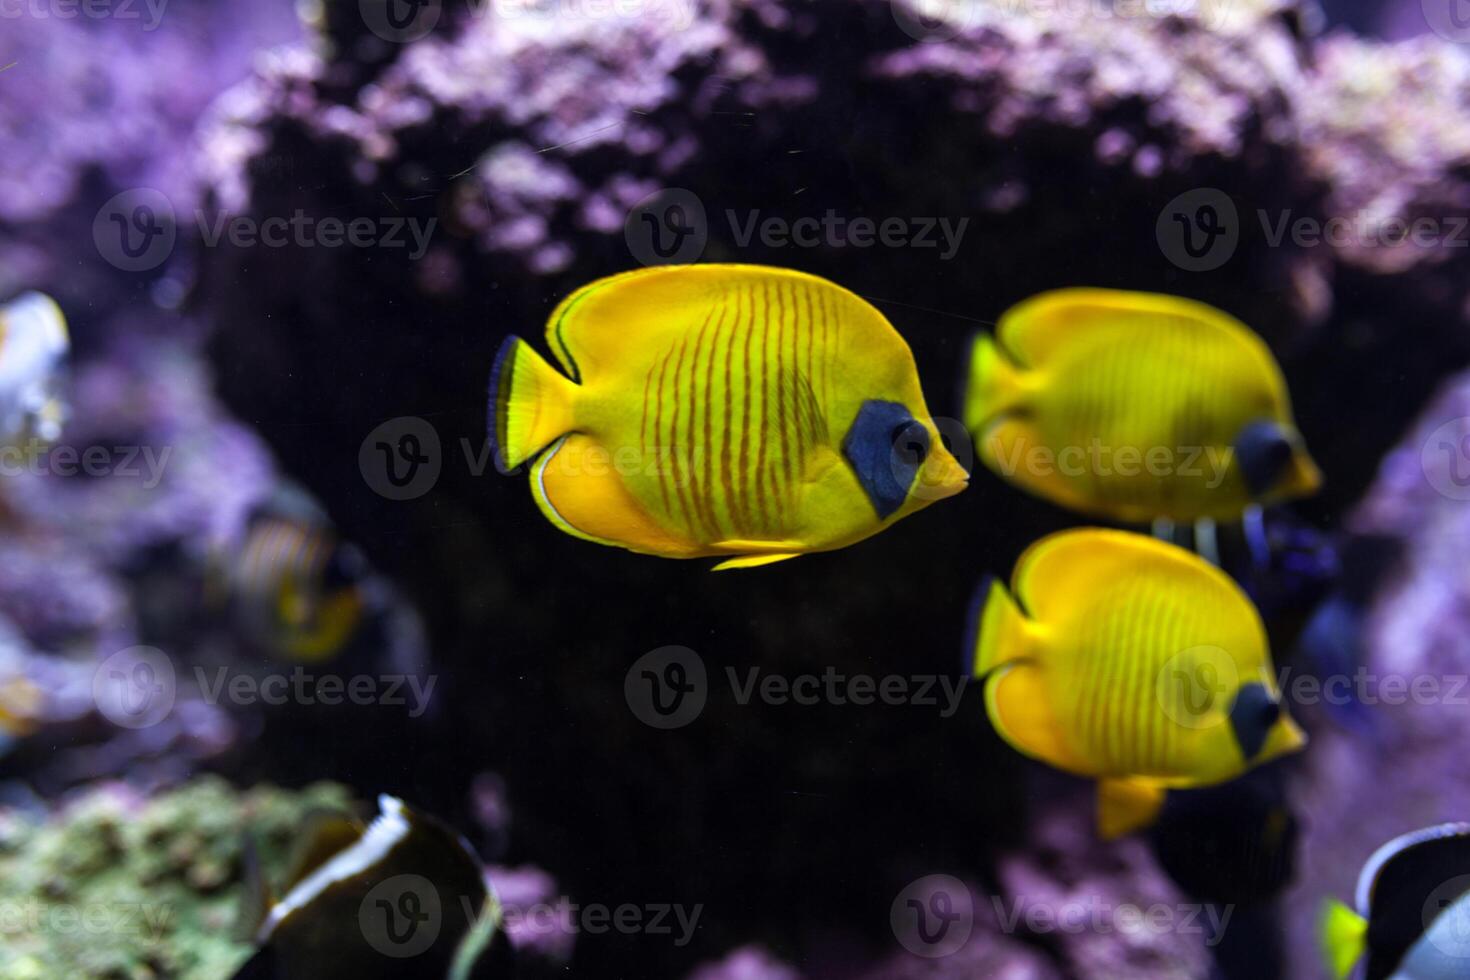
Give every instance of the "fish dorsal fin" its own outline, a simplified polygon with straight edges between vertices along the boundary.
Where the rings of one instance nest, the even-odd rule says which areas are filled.
[[[1033,544],[1019,557],[1013,575],[1012,592],[1035,619],[1048,622],[1050,612],[1074,601],[1079,591],[1088,592],[1141,571],[1161,570],[1181,583],[1209,589],[1223,589],[1240,596],[1244,606],[1249,603],[1225,574],[1184,549],[1141,534],[1100,528],[1078,528],[1055,533]]]
[[[1046,292],[1023,301],[1006,311],[997,325],[997,335],[1002,345],[1018,363],[1030,367],[1042,366],[1062,345],[1075,341],[1082,331],[1094,336],[1097,331],[1131,332],[1150,321],[1168,320],[1185,322],[1191,330],[1211,330],[1258,350],[1275,367],[1261,339],[1242,322],[1207,304],[1171,295],[1090,288],[1074,288]]]
[[[410,834],[412,828],[410,813],[400,799],[382,794],[379,799],[380,814],[350,846],[333,854],[326,862],[310,871],[272,907],[261,928],[260,934],[263,939],[291,914],[305,907],[334,884],[360,874],[380,862]]]
[[[1451,869],[1455,863],[1449,852],[1462,852],[1470,836],[1470,823],[1453,822],[1431,826],[1400,835],[1381,845],[1369,858],[1360,872],[1355,895],[1355,904],[1358,912],[1366,916],[1374,908],[1375,890],[1386,868],[1411,852],[1423,851],[1426,856],[1420,860],[1439,869]],[[1466,869],[1454,866],[1452,874],[1466,873]],[[1432,851],[1446,851],[1443,855],[1428,856]]]
[[[365,828],[361,821],[340,812],[321,810],[309,813],[305,819],[305,830],[293,851],[284,887],[288,892],[312,872],[324,865],[334,856],[356,843],[363,835]]]
[[[785,268],[738,264],[662,265],[623,273],[589,283],[566,298],[552,313],[547,324],[547,342],[572,379],[581,384],[623,359],[631,343],[647,349],[658,349],[661,339],[696,329],[744,287],[786,283],[793,298],[800,289],[810,296],[830,297],[828,309],[838,311],[844,324],[859,322],[859,310],[866,308],[874,322],[887,328],[876,335],[891,335],[900,347],[904,342],[878,312],[845,289],[818,277]],[[734,303],[731,314],[753,320],[762,315],[752,298],[750,310]]]

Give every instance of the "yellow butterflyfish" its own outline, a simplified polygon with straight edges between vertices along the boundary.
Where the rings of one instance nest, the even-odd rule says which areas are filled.
[[[1011,593],[995,579],[982,586],[973,615],[972,673],[985,679],[985,708],[997,732],[1018,751],[1060,769],[1099,780],[1099,830],[1112,838],[1152,823],[1168,788],[1192,788],[1228,781],[1256,765],[1303,747],[1306,737],[1283,710],[1262,621],[1248,597],[1226,574],[1179,547],[1129,532],[1079,528],[1036,541],[1016,562]]]
[[[1125,522],[1238,519],[1246,508],[1315,493],[1322,479],[1293,420],[1287,388],[1279,367],[1265,343],[1242,322],[1208,305],[1168,295],[1080,288],[1045,293],[1017,304],[1002,316],[994,338],[982,334],[972,348],[964,419],[987,466],[1005,479],[1069,509]]]
[[[489,422],[498,469],[508,473],[529,459],[532,491],[543,514],[564,532],[592,541],[672,558],[725,557],[719,568],[748,567],[849,545],[966,486],[968,475],[951,453],[927,411],[911,351],[892,325],[868,302],[827,280],[783,268],[711,264],[643,269],[594,282],[566,298],[549,317],[546,339],[569,377],[558,373],[525,342],[513,336],[502,345],[492,373]]]
[[[1371,855],[1359,874],[1353,908],[1334,898],[1325,901],[1319,925],[1325,963],[1333,979],[1345,980],[1362,961],[1362,980],[1436,980],[1466,976],[1470,960],[1470,823],[1459,822],[1427,827],[1391,839]]]

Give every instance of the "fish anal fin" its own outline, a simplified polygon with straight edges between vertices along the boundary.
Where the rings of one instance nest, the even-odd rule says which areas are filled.
[[[713,571],[749,568],[757,567],[795,558],[801,556],[796,551],[787,553],[771,553],[746,555],[724,560],[714,566]]]
[[[1098,832],[1103,839],[1112,840],[1152,825],[1157,819],[1166,797],[1166,788],[1148,779],[1102,779],[1098,785]]]
[[[1007,743],[1024,754],[1065,770],[1076,771],[1080,766],[1074,752],[1065,742],[1052,709],[1043,670],[1035,660],[1012,660],[1002,665],[989,675],[984,688],[987,714],[996,730]]]
[[[595,439],[585,434],[572,433],[555,442],[531,467],[530,476],[533,494],[544,515],[564,532],[593,542],[666,557],[695,557],[708,551],[665,531],[634,497]]]

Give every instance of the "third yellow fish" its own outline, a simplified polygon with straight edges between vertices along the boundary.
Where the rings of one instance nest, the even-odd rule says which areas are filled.
[[[1080,529],[1056,533],[1033,544],[1016,563],[1011,592],[992,580],[977,598],[971,655],[974,676],[985,678],[985,708],[999,734],[1018,751],[1066,771],[1099,780],[1099,826],[1106,837],[1151,824],[1169,788],[1201,787],[1233,779],[1250,768],[1304,746],[1306,737],[1283,709],[1264,627],[1251,601],[1227,575],[1188,551],[1143,535],[1100,529]]]
[[[1322,481],[1293,419],[1287,387],[1279,367],[1265,343],[1242,322],[1208,305],[1168,295],[1081,288],[1048,292],[1019,303],[1004,314],[993,337],[979,336],[972,352],[964,419],[987,466],[1010,482],[1071,509],[1120,521],[1238,519],[1248,506],[1310,495]]]

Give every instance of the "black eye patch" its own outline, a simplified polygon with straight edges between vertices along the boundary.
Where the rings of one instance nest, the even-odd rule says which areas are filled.
[[[880,519],[888,517],[902,505],[930,449],[929,433],[901,403],[870,400],[865,402],[843,441],[842,450]]]
[[[1245,760],[1252,760],[1263,748],[1270,731],[1280,718],[1281,708],[1264,685],[1257,683],[1241,685],[1230,711],[1229,720]]]
[[[1240,460],[1241,471],[1249,491],[1256,496],[1264,494],[1282,477],[1293,456],[1293,442],[1285,430],[1276,421],[1262,420],[1246,425],[1236,437],[1235,448]]]

